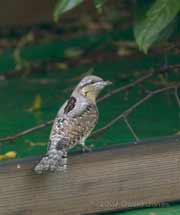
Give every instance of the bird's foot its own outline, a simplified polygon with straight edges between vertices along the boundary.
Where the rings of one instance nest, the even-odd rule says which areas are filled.
[[[92,152],[92,147],[90,146],[85,145],[81,145],[82,147],[82,152]]]
[[[63,165],[65,166],[58,166],[56,170],[56,171],[60,171],[63,172],[61,171],[66,172],[67,168],[67,165]]]

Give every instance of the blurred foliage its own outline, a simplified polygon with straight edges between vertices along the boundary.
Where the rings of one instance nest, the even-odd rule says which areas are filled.
[[[176,38],[160,45],[157,41],[163,41],[169,37],[179,22],[178,17],[179,5],[178,1],[156,0],[112,0],[95,0],[89,1],[77,0],[58,0],[53,19],[60,22],[22,28],[0,30],[0,102],[1,121],[0,126],[0,137],[9,136],[53,118],[61,105],[68,97],[79,80],[86,74],[94,74],[113,81],[112,89],[121,87],[135,80],[145,73],[170,64],[179,64],[180,58],[180,42],[178,34],[173,34]],[[162,95],[156,96],[141,106],[129,116],[128,120],[141,140],[145,139],[162,137],[176,134],[180,134],[180,118],[179,107],[172,91]],[[149,80],[132,90],[118,94],[98,105],[100,113],[100,118],[97,128],[101,127],[132,105],[148,91],[179,81],[179,70],[172,69],[169,74],[161,74]],[[0,143],[0,159],[22,158],[29,156],[42,155],[46,150],[50,127],[43,129],[20,138],[13,142]],[[96,140],[88,139],[87,143],[95,149],[100,148],[113,144],[125,144],[133,140],[133,136],[129,131],[125,123],[121,121],[114,126]],[[119,214],[135,214],[152,215],[151,211],[159,215],[170,214],[180,214],[180,205],[166,208],[127,211]],[[80,5],[75,12],[69,13],[67,17],[62,14]],[[146,52],[152,45],[156,45],[145,55],[137,50],[139,49]],[[92,7],[86,6],[90,2]],[[136,44],[133,37],[135,33]],[[81,5],[86,7],[81,9]]]
[[[173,32],[170,30],[174,27],[171,25],[169,25],[175,18],[180,9],[180,1],[178,0],[157,0],[153,3],[149,5],[151,6],[147,8],[141,15],[140,17],[138,13],[136,13],[138,18],[134,26],[134,32],[136,41],[140,49],[144,51],[146,53],[151,45],[158,40],[161,39],[162,33],[168,25],[168,30],[166,30],[165,36],[169,37],[167,36],[171,35],[167,32]],[[148,5],[148,0],[147,2],[143,1],[137,1],[138,3],[138,7],[143,7],[144,9],[144,5]]]
[[[136,42],[138,45],[139,49],[146,53],[151,46],[156,42],[165,38],[169,37],[173,31],[173,25],[170,25],[175,19],[178,14],[180,10],[180,1],[178,0],[137,0],[135,1],[131,1],[132,6],[136,5],[134,11],[135,15],[134,34]],[[59,0],[54,11],[54,20],[57,22],[59,18],[64,12],[68,11],[83,2],[83,0]],[[94,3],[99,12],[107,1],[105,0],[94,0]]]
[[[83,2],[83,0],[60,0],[57,5],[54,11],[54,20],[57,21],[58,21],[59,16],[63,13],[70,10],[76,6]]]
[[[98,10],[101,11],[101,10],[103,6],[107,0],[94,0],[95,5]]]
[[[16,152],[14,151],[10,151],[4,154],[0,155],[0,160],[5,160],[12,159],[16,157]]]
[[[39,111],[41,109],[42,105],[42,97],[40,95],[36,95],[32,105],[28,110],[28,111],[32,112]]]

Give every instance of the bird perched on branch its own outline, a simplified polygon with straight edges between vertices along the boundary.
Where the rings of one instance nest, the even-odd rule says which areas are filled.
[[[87,76],[81,80],[72,93],[71,97],[64,104],[58,112],[51,130],[49,141],[47,154],[45,155],[35,167],[35,172],[40,173],[47,171],[51,171],[62,170],[66,168],[67,160],[67,156],[68,150],[75,146],[79,143],[85,150],[86,148],[85,141],[90,134],[94,128],[98,119],[98,110],[96,104],[96,98],[103,88],[112,83],[109,81],[105,81],[101,78],[96,76],[90,75],[92,76]]]

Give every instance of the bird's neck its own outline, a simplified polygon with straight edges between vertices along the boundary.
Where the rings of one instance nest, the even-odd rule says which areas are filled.
[[[94,103],[96,103],[96,97],[98,96],[91,92],[88,92],[85,97],[89,100],[93,102]]]
[[[85,100],[90,102],[96,104],[96,97],[98,97],[94,94],[90,92],[86,93],[86,95],[82,95],[84,94],[78,92],[77,94],[77,92],[73,92],[72,96],[76,97],[74,98],[79,98],[83,100],[81,101]]]

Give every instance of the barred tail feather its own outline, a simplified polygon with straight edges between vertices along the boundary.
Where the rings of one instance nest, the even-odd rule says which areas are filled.
[[[39,163],[35,166],[34,171],[39,174],[46,171],[51,171],[62,170],[66,169],[67,158],[65,157],[64,156],[62,151],[55,151],[54,153],[50,153],[46,156],[41,159]]]

